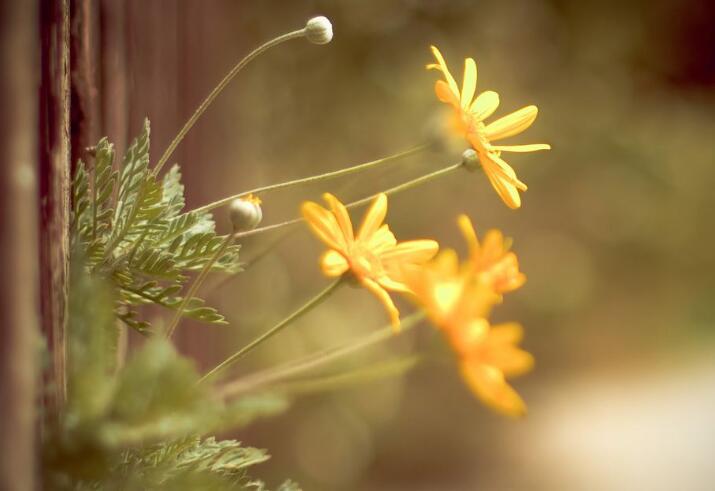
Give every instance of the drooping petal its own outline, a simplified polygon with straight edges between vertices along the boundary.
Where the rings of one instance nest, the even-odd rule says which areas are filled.
[[[352,242],[354,240],[353,227],[348,213],[345,207],[336,197],[329,193],[325,193],[323,196],[324,200],[329,204],[331,210],[334,215],[343,235],[348,243]]]
[[[378,230],[385,218],[387,211],[387,198],[385,194],[381,192],[375,199],[366,213],[362,224],[358,233],[358,240],[369,241],[372,235]]]
[[[465,59],[464,74],[461,96],[461,107],[467,110],[470,106],[476,90],[477,78],[477,68],[475,62],[472,58]]]
[[[314,202],[304,202],[301,207],[302,214],[311,229],[319,239],[325,243],[328,247],[345,252],[346,246],[345,239],[337,222],[334,215]]]
[[[522,399],[510,385],[505,381],[503,373],[495,367],[478,363],[467,361],[463,361],[460,365],[460,370],[465,381],[475,395],[493,409],[503,414],[513,417],[523,417],[526,413],[526,406]]]
[[[467,243],[470,253],[479,249],[479,244],[475,230],[470,219],[467,215],[461,214],[458,218],[458,225]]]
[[[386,309],[390,318],[391,325],[395,331],[399,331],[400,323],[399,312],[391,298],[385,289],[379,285],[376,281],[366,277],[362,277],[361,280],[362,285],[377,297]]]
[[[518,189],[525,192],[528,188],[527,185],[518,179],[513,168],[500,157],[498,155],[491,153],[488,159],[497,165],[497,173],[505,180],[509,182]]]
[[[551,146],[548,144],[527,144],[523,145],[494,145],[492,148],[499,151],[516,152],[531,152],[543,150],[550,150]]]
[[[391,291],[402,293],[412,293],[411,289],[403,282],[399,280],[394,278],[394,274],[389,275],[387,274],[376,279],[377,283],[385,289]],[[403,273],[399,273],[400,277]]]
[[[335,250],[331,249],[323,253],[320,260],[321,269],[326,276],[333,277],[339,277],[349,269],[349,265],[344,256]]]
[[[437,65],[431,64],[426,66],[429,69],[436,68],[442,72],[447,82],[450,89],[457,99],[458,101],[460,96],[458,86],[455,80],[451,74],[442,55],[439,50],[435,46],[431,46],[431,50],[434,56],[438,63]]]
[[[515,186],[508,182],[503,180],[492,168],[495,165],[491,163],[484,163],[483,167],[490,183],[504,203],[511,209],[517,209],[522,205],[518,191]]]
[[[520,109],[487,125],[485,129],[485,134],[490,141],[506,138],[520,133],[527,129],[532,124],[536,118],[538,113],[538,107],[531,105]]]
[[[495,112],[499,105],[499,94],[493,91],[486,91],[479,94],[475,100],[472,103],[469,109],[470,112],[479,122],[489,117]]]

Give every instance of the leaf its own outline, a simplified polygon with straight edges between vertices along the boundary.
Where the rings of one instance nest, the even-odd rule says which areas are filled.
[[[127,364],[119,375],[107,420],[98,431],[98,438],[107,446],[120,446],[164,438],[175,438],[213,427],[218,419],[220,407],[205,393],[204,389],[197,384],[199,377],[192,363],[187,359],[180,357],[165,339],[158,337],[148,341],[143,347]]]
[[[75,256],[72,262],[69,303],[68,344],[67,369],[68,377],[68,410],[74,420],[91,419],[98,417],[105,410],[109,403],[113,384],[111,373],[114,365],[114,352],[116,348],[117,332],[113,310],[114,299],[107,284],[99,278],[93,277],[86,272],[80,259]]]
[[[174,165],[165,175],[163,179],[162,190],[162,203],[165,217],[175,217],[181,212],[185,205],[184,190],[184,186],[181,182],[181,173],[178,165]]]
[[[118,173],[112,169],[114,158],[114,147],[105,137],[100,140],[96,147],[93,172],[92,201],[91,212],[92,210],[92,238],[95,239],[102,236],[111,229],[114,210],[111,205],[111,200],[115,187],[117,181]]]
[[[75,174],[72,183],[72,197],[71,228],[73,232],[72,239],[73,244],[89,239],[90,216],[88,211],[90,206],[89,185],[89,179],[85,164],[81,159],[76,164]]]

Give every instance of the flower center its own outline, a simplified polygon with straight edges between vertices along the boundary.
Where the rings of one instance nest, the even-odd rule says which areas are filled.
[[[374,278],[379,276],[385,272],[380,258],[372,251],[361,242],[354,242],[349,246],[348,255],[348,262],[353,273],[358,276],[369,277]]]

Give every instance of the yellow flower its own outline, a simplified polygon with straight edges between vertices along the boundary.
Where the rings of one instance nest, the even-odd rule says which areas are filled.
[[[515,377],[528,372],[533,368],[534,362],[532,355],[517,346],[523,336],[523,329],[519,324],[513,323],[490,326],[485,319],[476,319],[458,329],[449,331],[450,342],[458,355],[461,375],[474,394],[494,410],[509,416],[518,417],[526,414],[526,405],[519,395],[506,380],[507,377]]]
[[[387,224],[383,224],[387,209],[387,197],[383,194],[378,195],[366,213],[359,231],[355,236],[351,221],[345,206],[331,194],[326,193],[323,197],[328,204],[329,210],[313,202],[304,202],[301,208],[302,213],[312,231],[329,248],[321,257],[320,262],[323,273],[330,277],[337,277],[349,272],[359,283],[375,295],[387,310],[393,327],[399,328],[399,312],[387,291],[411,292],[402,280],[402,267],[420,265],[430,260],[438,252],[438,242],[431,240],[412,240],[398,243]]]
[[[501,294],[518,289],[526,282],[526,276],[519,271],[518,259],[514,253],[509,250],[509,245],[500,231],[496,230],[489,230],[486,235],[481,245],[478,240],[470,219],[465,215],[459,215],[458,224],[467,242],[469,249],[469,261],[478,279],[491,287],[497,294]]]
[[[435,82],[435,91],[439,100],[452,106],[454,110],[453,128],[456,133],[465,138],[477,152],[482,166],[490,182],[503,201],[511,208],[520,208],[521,202],[518,190],[525,191],[528,187],[517,178],[514,169],[501,158],[501,152],[528,152],[551,149],[548,144],[508,145],[493,145],[492,142],[519,134],[528,128],[536,118],[539,109],[533,105],[527,106],[486,125],[482,122],[495,112],[499,104],[499,95],[493,91],[484,91],[476,97],[477,69],[475,61],[471,58],[466,58],[461,91],[449,70],[439,50],[432,45],[431,50],[438,63],[426,65],[428,69],[438,69],[446,79]]]
[[[403,271],[403,278],[408,287],[412,291],[414,300],[423,307],[428,316],[438,328],[446,331],[456,329],[476,318],[485,318],[499,298],[487,285],[474,281],[473,271],[468,264],[460,264],[455,250],[448,249],[443,251],[432,261],[418,268],[412,267],[405,267]]]
[[[425,310],[430,319],[442,331],[457,357],[460,372],[466,384],[475,395],[486,404],[500,413],[516,417],[526,414],[526,407],[522,399],[505,379],[525,373],[533,367],[533,357],[516,346],[522,336],[522,328],[517,324],[506,324],[490,327],[487,317],[498,297],[490,286],[481,281],[475,281],[476,270],[469,262],[460,265],[454,251],[448,250],[439,254],[436,259],[420,268],[406,268],[404,274],[405,283],[412,291],[415,299]]]

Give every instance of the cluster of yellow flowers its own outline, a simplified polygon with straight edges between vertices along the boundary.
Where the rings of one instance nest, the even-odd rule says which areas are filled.
[[[469,247],[469,257],[461,264],[455,251],[450,249],[437,253],[439,246],[435,240],[413,240],[399,243],[384,221],[387,211],[387,198],[383,193],[374,199],[356,235],[345,206],[332,194],[324,194],[327,209],[311,201],[302,204],[302,213],[310,228],[329,249],[319,259],[323,273],[331,278],[348,275],[375,295],[387,310],[393,327],[399,329],[399,313],[388,291],[404,294],[424,310],[432,322],[444,335],[456,355],[461,374],[469,388],[486,404],[499,412],[512,416],[524,416],[527,406],[505,379],[530,371],[533,366],[533,356],[518,347],[524,332],[519,324],[511,323],[491,326],[488,320],[491,309],[502,301],[503,295],[522,286],[527,278],[519,271],[518,261],[501,232],[491,229],[480,244],[470,219],[462,214],[457,221]],[[466,58],[463,83],[460,91],[439,50],[431,47],[437,62],[426,67],[441,70],[446,80],[436,81],[435,91],[439,100],[451,105],[454,110],[451,126],[456,133],[465,138],[476,152],[489,181],[509,208],[518,208],[521,203],[518,191],[526,189],[513,170],[500,156],[503,151],[526,152],[549,149],[547,144],[515,145],[492,145],[493,141],[520,133],[532,124],[537,114],[537,106],[528,106],[487,125],[483,121],[497,109],[499,98],[497,92],[487,91],[476,96],[476,65],[473,59]]]

